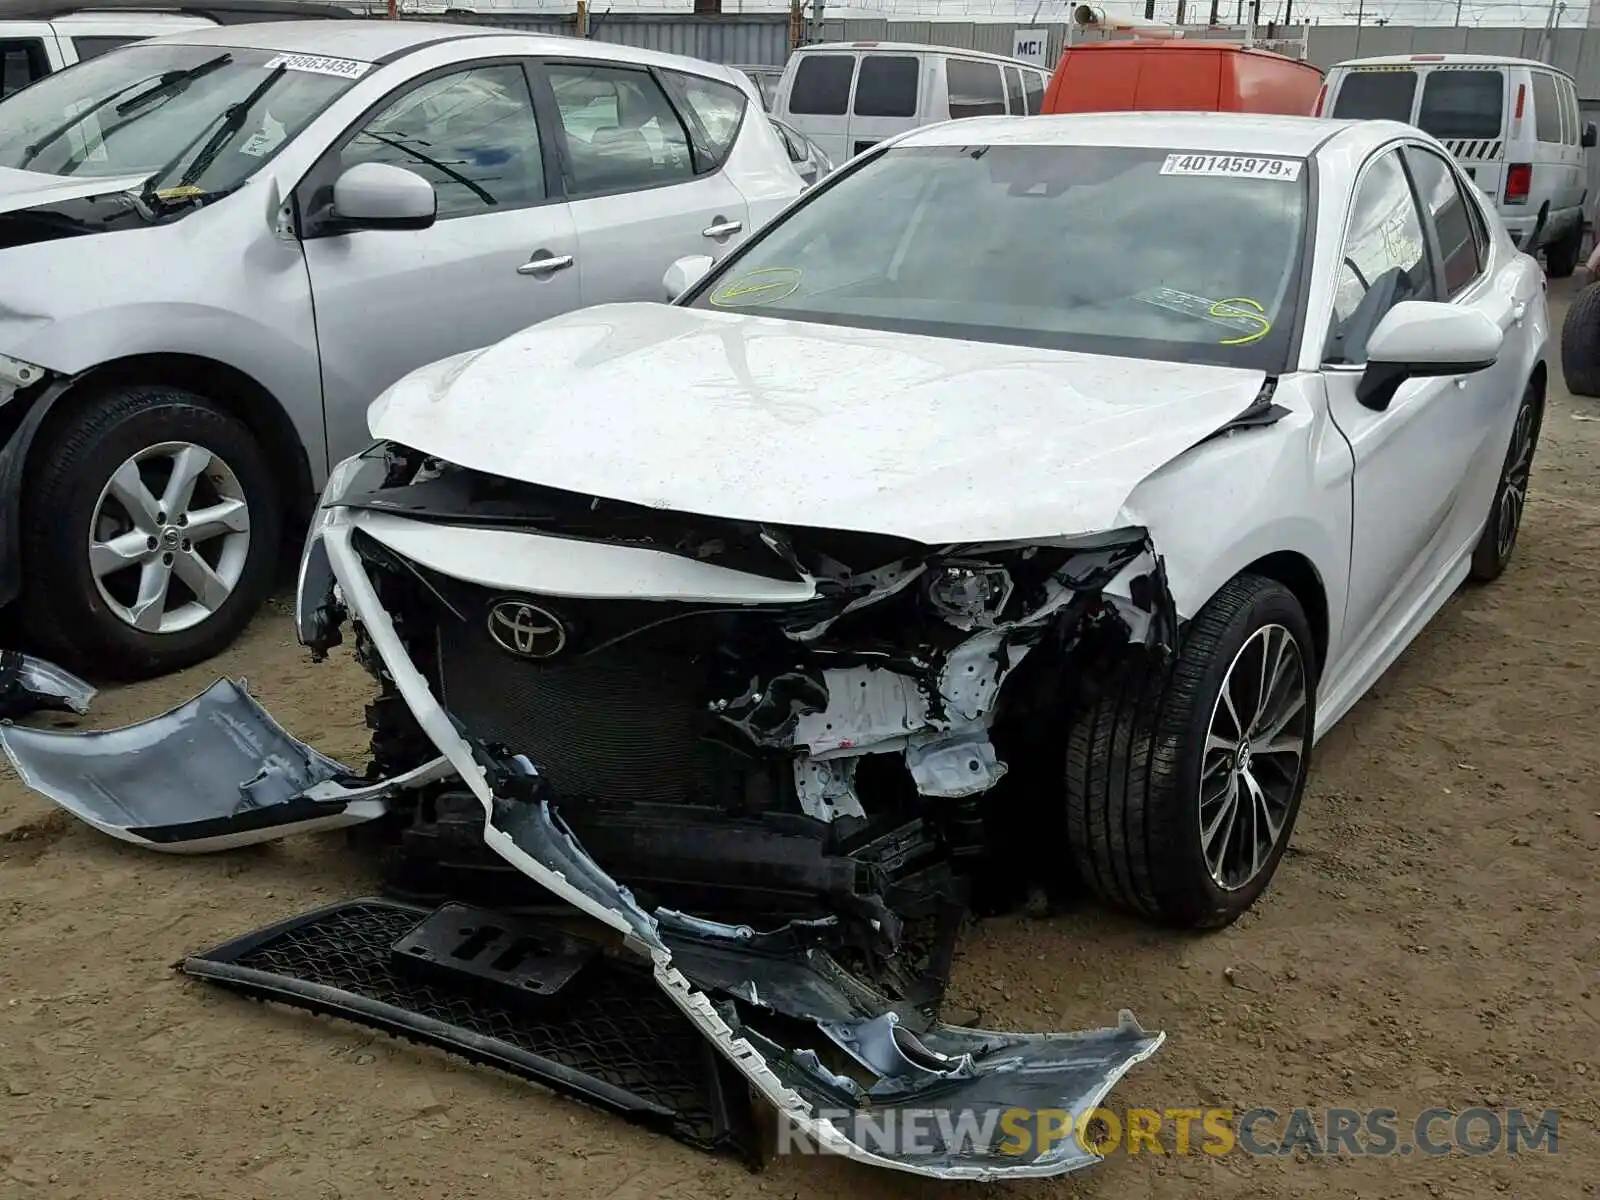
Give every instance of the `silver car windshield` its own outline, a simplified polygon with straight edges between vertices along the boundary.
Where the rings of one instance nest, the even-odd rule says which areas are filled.
[[[816,195],[731,257],[687,301],[695,307],[929,335],[1282,371],[1298,309],[1307,222],[1308,166],[1304,159],[1274,155],[1241,156],[1146,148],[999,145],[892,149],[817,188]]]
[[[173,200],[228,192],[247,179],[369,68],[363,63],[242,48],[145,43],[125,47],[47,77],[0,103],[0,167],[71,177],[144,177],[155,198]]]

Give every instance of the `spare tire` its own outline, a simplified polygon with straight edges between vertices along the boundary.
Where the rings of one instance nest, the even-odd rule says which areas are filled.
[[[1600,281],[1584,287],[1574,296],[1564,321],[1561,338],[1561,364],[1567,391],[1576,396],[1600,397]]]

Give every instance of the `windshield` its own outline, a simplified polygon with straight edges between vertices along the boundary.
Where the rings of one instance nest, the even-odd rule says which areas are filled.
[[[224,193],[238,186],[369,68],[365,64],[239,48],[144,43],[128,46],[50,76],[0,103],[0,167],[64,176],[106,178],[130,176],[147,178],[153,195],[168,199]]]
[[[1297,309],[1307,193],[1305,160],[1274,156],[1227,156],[1171,150],[1065,146],[894,148],[817,190],[813,198],[737,253],[693,294],[690,306],[900,332],[1138,357],[1283,370]]]

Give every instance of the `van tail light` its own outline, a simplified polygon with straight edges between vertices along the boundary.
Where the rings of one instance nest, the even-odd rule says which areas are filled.
[[[1514,119],[1520,122],[1524,116],[1526,93],[1526,84],[1519,84],[1517,92],[1514,110]]]
[[[1527,202],[1531,187],[1532,165],[1528,163],[1513,163],[1508,166],[1506,174],[1504,192],[1504,202],[1508,204],[1523,204]]]
[[[1312,114],[1315,118],[1323,115],[1323,110],[1327,94],[1327,85],[1324,83],[1319,89]]]

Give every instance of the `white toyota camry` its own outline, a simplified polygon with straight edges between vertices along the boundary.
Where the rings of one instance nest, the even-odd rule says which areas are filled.
[[[369,419],[391,462],[386,487],[350,495],[348,468],[326,498],[324,546],[358,622],[375,616],[352,572],[391,578],[383,605],[424,606],[428,628],[403,650],[439,687],[410,703],[531,759],[559,796],[743,804],[751,785],[703,749],[710,739],[758,772],[781,760],[790,777],[771,802],[825,821],[917,806],[961,811],[1008,775],[1031,824],[1060,830],[1046,856],[1111,900],[1172,924],[1216,926],[1242,913],[1271,878],[1295,820],[1313,742],[1347,711],[1464,580],[1497,577],[1513,552],[1543,409],[1548,321],[1543,279],[1436,141],[1407,125],[1254,117],[1133,115],[959,121],[910,133],[851,163],[667,305],[625,304],[583,310],[411,375],[376,402]],[[710,260],[683,260],[667,285],[687,284]],[[302,598],[308,627],[327,605]]]
[[[719,264],[681,259],[668,274],[675,301],[591,307],[412,373],[371,407],[372,449],[335,470],[302,564],[298,614],[302,642],[325,651],[347,623],[379,686],[370,780],[351,790],[302,746],[272,805],[163,781],[152,817],[118,771],[84,770],[113,745],[0,729],[25,779],[109,832],[169,848],[216,846],[388,811],[430,831],[416,854],[463,827],[485,863],[554,892],[648,956],[660,986],[749,1082],[822,1143],[868,1161],[950,1178],[1054,1173],[1093,1161],[1073,1139],[1031,1151],[892,1153],[828,1110],[990,1102],[1087,1114],[1122,1073],[1161,1043],[1127,1015],[1118,1028],[1041,1040],[902,1021],[890,970],[851,985],[816,943],[882,966],[916,943],[905,933],[1004,883],[1082,881],[1105,898],[1170,925],[1215,928],[1243,913],[1274,875],[1297,817],[1313,743],[1358,699],[1464,580],[1499,576],[1513,553],[1543,409],[1548,318],[1541,274],[1435,140],[1399,123],[1166,114],[960,120],[894,138],[836,171]],[[156,728],[117,735],[148,764],[238,763],[241,745],[286,745],[238,695],[220,691]],[[843,1051],[860,1083],[821,1063],[812,1044]]]

